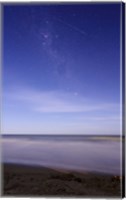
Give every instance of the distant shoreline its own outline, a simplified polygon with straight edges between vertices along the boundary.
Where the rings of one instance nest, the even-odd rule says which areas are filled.
[[[0,136],[4,138],[9,137],[11,138],[16,137],[20,138],[25,137],[35,137],[50,138],[48,137],[53,138],[75,138],[73,139],[77,138],[78,140],[79,136],[81,138],[89,138],[95,140],[102,140],[100,139],[107,140],[116,140],[114,141],[124,140],[124,136],[116,135],[76,135],[78,134],[74,135],[60,134],[55,135],[57,134],[3,134]]]
[[[22,133],[18,134],[4,133],[0,135],[3,136],[52,136],[56,137],[54,136],[65,137],[63,136],[72,137],[124,137],[124,135],[106,135],[102,134],[104,135],[100,135],[94,134],[95,135],[83,134],[38,134],[34,133],[34,134],[29,133],[28,135],[28,133],[24,134],[25,133],[21,134]]]

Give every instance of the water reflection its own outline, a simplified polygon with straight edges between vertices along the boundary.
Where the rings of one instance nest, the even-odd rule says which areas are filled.
[[[3,162],[19,163],[26,164],[40,165],[44,166],[55,167],[70,169],[86,171],[92,171],[112,173],[120,174],[120,161],[121,151],[120,142],[116,140],[95,140],[93,141],[92,139],[84,140],[83,138],[79,138],[76,142],[75,139],[65,138],[58,140],[53,139],[49,138],[44,139],[40,136],[34,140],[34,137],[29,138],[25,137],[4,137],[2,140],[2,148]]]

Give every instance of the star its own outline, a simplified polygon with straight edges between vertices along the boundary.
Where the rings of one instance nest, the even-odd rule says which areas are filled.
[[[46,42],[41,43],[43,44],[44,47],[46,44]]]
[[[78,93],[76,92],[74,92],[74,96],[78,96]]]
[[[76,14],[74,12],[73,17],[76,17]]]
[[[48,34],[47,34],[45,34],[43,35],[46,40],[49,36]]]
[[[50,21],[46,20],[46,24],[49,24],[49,22]]]
[[[55,36],[56,39],[60,37],[59,36],[57,33]]]

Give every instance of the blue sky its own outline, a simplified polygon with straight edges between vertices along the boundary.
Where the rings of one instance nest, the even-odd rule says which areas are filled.
[[[25,134],[97,134],[120,134],[120,7],[121,3],[109,4],[105,4],[101,4],[63,5],[56,5],[52,4],[44,5],[6,5],[3,9],[3,77],[3,89],[2,132],[10,134]]]

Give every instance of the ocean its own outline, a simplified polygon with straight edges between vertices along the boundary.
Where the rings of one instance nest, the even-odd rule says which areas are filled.
[[[2,135],[2,163],[12,163],[29,165],[33,165],[49,167],[61,169],[66,169],[78,171],[91,172],[105,173],[121,175],[122,164],[122,149],[121,138],[118,136],[99,136],[71,135],[67,135],[69,136],[63,135]]]

